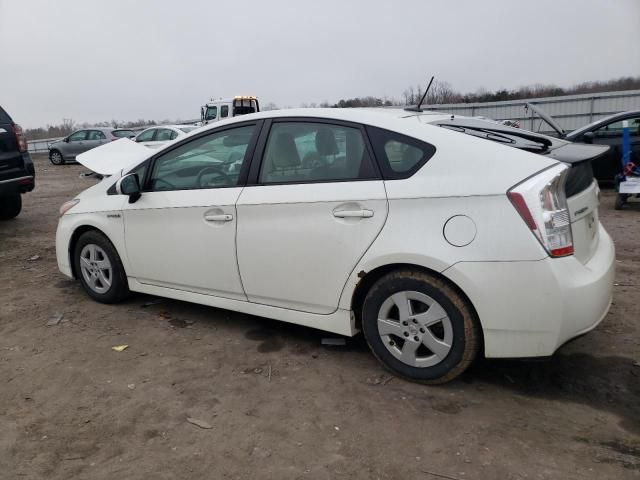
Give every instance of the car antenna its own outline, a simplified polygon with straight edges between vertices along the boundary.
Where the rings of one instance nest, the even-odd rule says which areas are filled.
[[[422,112],[421,106],[423,103],[427,95],[430,88],[435,77],[433,76],[432,76],[426,89],[420,101],[417,106],[413,107],[414,106],[407,107],[403,110],[407,111]]]

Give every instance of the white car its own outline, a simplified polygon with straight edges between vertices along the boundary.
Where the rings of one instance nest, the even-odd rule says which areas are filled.
[[[200,127],[193,125],[164,125],[160,126],[154,126],[146,129],[139,133],[134,139],[134,141],[150,148],[159,148],[169,142],[183,136]]]
[[[565,196],[565,183],[575,170],[546,154],[532,153],[432,124],[450,119],[450,115],[392,110],[314,109],[261,112],[207,126],[155,152],[130,142],[117,142],[79,156],[77,160],[92,170],[109,176],[62,206],[56,240],[58,267],[65,276],[79,279],[89,296],[102,303],[116,303],[133,291],[244,312],[349,336],[362,331],[375,356],[396,375],[430,384],[447,381],[462,373],[480,352],[490,358],[551,356],[563,343],[596,327],[609,310],[614,274],[614,244],[598,220],[598,186],[589,177],[568,200]],[[528,136],[527,150],[536,147]]]

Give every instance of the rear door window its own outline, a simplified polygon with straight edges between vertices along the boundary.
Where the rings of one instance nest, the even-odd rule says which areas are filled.
[[[172,139],[172,134],[174,133],[172,130],[164,128],[165,129],[158,129],[155,139],[155,141],[168,141]]]
[[[323,182],[354,180],[362,180],[378,178],[377,172],[369,155],[361,129],[353,127],[304,121],[306,122],[275,122],[271,128],[264,153],[259,176],[259,183],[268,184]]]
[[[102,140],[107,139],[105,135],[102,131],[92,130],[88,132],[88,135],[87,140]]]
[[[411,176],[421,168],[434,154],[436,150],[434,146],[428,143],[387,130],[373,127],[367,127],[367,131],[373,147],[375,155],[378,161],[384,177],[386,180],[407,178]]]
[[[74,133],[69,136],[69,141],[72,142],[84,141],[86,139],[87,135],[87,131],[82,130],[84,131],[79,131]]]
[[[136,142],[148,142],[153,140],[154,135],[156,131],[156,129],[150,129],[148,130],[143,132],[136,138]]]

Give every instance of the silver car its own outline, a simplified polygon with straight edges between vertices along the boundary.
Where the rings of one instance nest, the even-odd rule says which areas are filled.
[[[74,161],[76,156],[91,149],[106,143],[123,138],[131,138],[136,135],[131,129],[120,129],[97,127],[93,127],[76,131],[64,138],[53,143],[49,147],[49,158],[51,163],[55,165],[61,165],[69,161]]]

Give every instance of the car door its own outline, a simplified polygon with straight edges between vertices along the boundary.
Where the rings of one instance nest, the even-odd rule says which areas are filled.
[[[64,147],[63,154],[65,158],[70,159],[75,159],[76,156],[84,151],[86,141],[88,132],[87,130],[82,130],[75,132],[68,137],[68,141]]]
[[[146,130],[141,133],[136,137],[135,141],[145,146],[150,147],[154,144],[154,138],[158,129],[152,128],[147,130]]]
[[[343,287],[354,267],[382,229],[387,216],[387,200],[384,186],[370,151],[363,128],[358,125],[336,122],[277,119],[266,126],[256,158],[252,164],[249,182],[237,202],[238,224],[237,245],[240,274],[249,301],[274,306],[327,315],[336,310]]]
[[[81,151],[78,153],[82,153],[89,150],[101,145],[106,141],[106,137],[102,131],[94,130],[87,131],[87,135],[86,139],[83,143]]]
[[[246,300],[240,279],[236,257],[236,202],[246,178],[246,169],[236,173],[228,173],[228,167],[238,153],[243,157],[243,166],[251,155],[258,126],[253,123],[204,133],[176,146],[154,158],[146,172],[142,195],[135,203],[127,204],[123,210],[126,250],[130,266],[128,274],[142,283],[234,299]]]
[[[159,148],[177,136],[173,130],[166,128],[157,128],[153,141],[145,143],[145,146],[152,148]]]
[[[631,117],[623,119],[619,119],[601,126],[593,130],[593,144],[609,145],[611,149],[605,157],[598,159],[593,162],[594,176],[599,179],[613,181],[615,175],[622,171],[622,161],[623,121],[627,121],[631,136],[631,148],[633,153],[632,157],[636,158],[640,153],[640,117]]]

